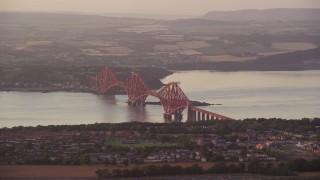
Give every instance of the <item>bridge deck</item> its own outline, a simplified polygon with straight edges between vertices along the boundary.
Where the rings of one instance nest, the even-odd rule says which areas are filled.
[[[218,118],[218,119],[222,120],[231,119],[229,120],[234,120],[234,119],[218,114],[208,111],[192,106],[188,107],[193,111],[200,112],[207,115]]]

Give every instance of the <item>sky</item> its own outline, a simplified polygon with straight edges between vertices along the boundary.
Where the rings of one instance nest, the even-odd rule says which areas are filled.
[[[77,12],[96,13],[100,14],[111,13],[138,14],[157,14],[180,15],[201,15],[214,10],[225,11],[245,9],[259,9],[282,8],[320,8],[320,0],[0,0],[0,11],[66,11]]]

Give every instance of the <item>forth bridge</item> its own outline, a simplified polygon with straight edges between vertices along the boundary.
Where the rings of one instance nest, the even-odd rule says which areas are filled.
[[[164,111],[164,118],[165,122],[181,122],[183,118],[182,115],[183,110],[188,108],[187,121],[195,121],[216,120],[220,120],[233,119],[228,117],[211,112],[192,106],[188,98],[176,82],[172,82],[165,85],[157,91],[153,90],[150,90],[140,74],[138,73],[132,72],[127,79],[123,82],[119,81],[109,67],[106,66],[100,73],[94,76],[89,77],[92,87],[100,94],[107,94],[110,89],[116,86],[124,88],[128,96],[127,104],[134,106],[144,106],[146,105],[145,101],[148,96],[153,96],[159,99],[163,107]]]

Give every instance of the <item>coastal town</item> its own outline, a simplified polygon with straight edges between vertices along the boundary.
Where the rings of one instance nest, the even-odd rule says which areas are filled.
[[[213,122],[213,126],[206,122],[207,126],[200,123],[182,125],[176,130],[184,133],[161,133],[161,129],[166,127],[170,128],[175,125],[152,124],[134,123],[132,125],[125,123],[121,125],[101,125],[97,124],[93,125],[57,126],[49,126],[2,128],[0,131],[0,160],[1,164],[101,164],[124,165],[132,164],[165,163],[184,162],[193,163],[216,162],[222,161],[231,162],[251,162],[257,160],[265,162],[272,162],[303,157],[304,159],[311,160],[320,156],[319,131],[319,126],[313,128],[307,131],[298,131],[278,130],[274,129],[262,131],[251,129],[245,129],[244,131],[230,132],[218,132],[214,127],[218,125],[224,125],[229,123]],[[315,124],[319,123],[319,119],[315,120]],[[127,127],[132,126],[129,130]]]

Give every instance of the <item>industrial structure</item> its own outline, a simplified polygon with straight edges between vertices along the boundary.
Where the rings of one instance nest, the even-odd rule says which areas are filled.
[[[106,66],[100,73],[95,76],[90,76],[90,81],[93,87],[97,91],[101,94],[105,94],[112,88],[116,86],[124,88],[128,96],[128,104],[136,106],[144,106],[146,105],[145,101],[148,95],[153,96],[159,99],[164,109],[164,119],[166,122],[177,121],[179,122],[183,120],[182,114],[183,110],[187,108],[188,110],[188,114],[187,121],[194,121],[215,120],[213,119],[221,120],[232,119],[227,117],[192,106],[188,98],[176,82],[172,82],[165,85],[157,91],[151,90],[148,87],[140,74],[136,73],[131,73],[127,79],[123,82],[119,81],[109,67]]]

